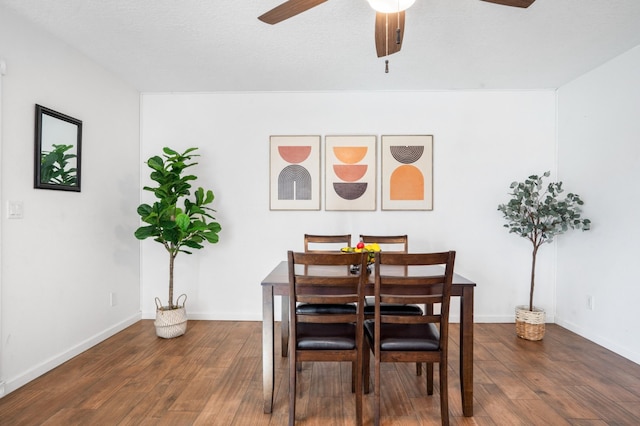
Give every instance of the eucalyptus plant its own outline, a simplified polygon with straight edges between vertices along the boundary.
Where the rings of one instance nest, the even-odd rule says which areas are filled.
[[[144,190],[152,192],[158,200],[151,205],[142,203],[137,209],[141,219],[146,225],[139,227],[135,232],[135,237],[140,240],[152,237],[157,242],[163,245],[169,255],[169,295],[167,309],[177,308],[173,303],[174,261],[178,253],[192,254],[191,250],[204,248],[204,243],[216,244],[219,240],[220,225],[211,214],[214,210],[208,206],[215,200],[212,190],[205,190],[201,187],[195,190],[191,199],[191,182],[197,179],[196,175],[183,174],[184,170],[197,164],[193,159],[200,155],[192,153],[198,148],[190,148],[181,154],[165,146],[163,156],[152,156],[146,163],[152,170],[150,178],[158,184],[154,187],[144,186]]]
[[[524,182],[514,182],[510,185],[511,191],[511,199],[505,204],[500,204],[497,209],[503,213],[504,218],[507,222],[504,226],[512,233],[528,239],[533,245],[530,285],[529,310],[533,312],[533,299],[535,283],[535,277],[536,259],[539,248],[545,243],[551,243],[555,236],[562,234],[570,229],[579,229],[586,231],[590,229],[591,220],[581,218],[581,207],[584,203],[578,195],[573,193],[568,193],[565,198],[561,199],[560,194],[564,192],[561,182],[543,183],[543,179],[551,176],[548,170],[543,176],[533,175],[529,176]]]

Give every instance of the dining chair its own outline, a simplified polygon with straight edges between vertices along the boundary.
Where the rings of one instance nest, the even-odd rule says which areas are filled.
[[[337,235],[304,234],[304,252],[309,253],[341,253],[340,248],[351,246],[351,234]],[[309,314],[320,313],[336,314],[341,313],[356,313],[356,306],[353,304],[322,304],[300,303],[296,305],[296,312]],[[355,381],[352,379],[352,390],[355,390]],[[302,365],[298,362],[298,371],[301,371]],[[354,364],[352,368],[356,368]]]
[[[376,426],[380,424],[381,362],[424,362],[428,364],[439,363],[440,405],[442,425],[449,425],[448,398],[448,379],[447,372],[448,350],[449,310],[455,256],[455,251],[436,253],[416,253],[410,254],[376,253],[374,295],[374,302],[376,307],[383,303],[411,303],[440,306],[439,312],[422,315],[389,315],[376,308],[374,319],[366,319],[364,328],[366,344],[370,347],[374,355],[374,422]],[[364,380],[368,383],[370,353],[367,351],[363,358]],[[433,394],[433,377],[427,374],[426,385],[427,394]]]
[[[295,424],[297,362],[339,362],[348,361],[355,365],[351,372],[356,400],[356,425],[362,425],[363,417],[362,411],[363,391],[362,383],[364,347],[363,328],[364,316],[363,309],[364,289],[368,279],[365,273],[350,273],[350,267],[354,264],[361,265],[360,271],[366,271],[366,255],[362,253],[335,254],[331,253],[301,253],[288,251],[289,294],[290,312],[294,313],[291,318],[289,332],[289,426]],[[302,312],[295,307],[300,303],[319,305],[352,304],[356,311],[334,313]]]
[[[350,246],[351,242],[351,234],[339,235],[318,235],[304,234],[304,253],[329,253],[336,254],[341,253],[340,248]],[[355,304],[317,304],[301,303],[297,305],[296,310],[301,313],[355,313],[356,309]]]
[[[360,239],[364,244],[377,243],[380,247],[382,252],[387,253],[408,253],[408,235],[365,235],[361,234]],[[425,313],[420,306],[413,304],[392,304],[386,303],[379,306],[385,314],[410,315],[422,315]],[[372,318],[374,314],[374,305],[373,296],[367,296],[365,299],[365,318]],[[422,373],[422,363],[416,363],[416,375],[420,376]],[[427,365],[427,374],[433,374],[433,365]],[[366,383],[366,391],[368,394],[368,383]]]

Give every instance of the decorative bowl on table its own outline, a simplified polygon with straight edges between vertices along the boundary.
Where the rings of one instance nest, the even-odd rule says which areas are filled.
[[[354,247],[345,247],[341,248],[341,252],[347,253],[351,253],[355,252],[357,253],[364,252],[368,252],[367,267],[367,274],[372,272],[371,266],[375,261],[375,253],[381,251],[380,246],[376,243],[365,244],[361,241]],[[360,269],[360,265],[351,265],[350,272],[354,274],[358,273]]]

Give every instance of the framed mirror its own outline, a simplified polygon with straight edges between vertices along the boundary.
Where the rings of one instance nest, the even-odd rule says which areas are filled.
[[[81,192],[81,155],[82,121],[71,117],[40,105],[36,105],[35,114],[35,141],[34,188],[72,191]]]

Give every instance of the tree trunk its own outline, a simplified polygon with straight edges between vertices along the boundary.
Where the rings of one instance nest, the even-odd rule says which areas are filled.
[[[531,277],[530,282],[530,289],[529,306],[529,310],[533,312],[533,299],[535,283],[535,275],[536,261],[537,253],[539,246],[534,244],[532,255]]]
[[[169,309],[173,309],[173,282],[174,262],[175,256],[173,253],[169,252],[170,257],[169,270],[169,294],[168,305]]]

